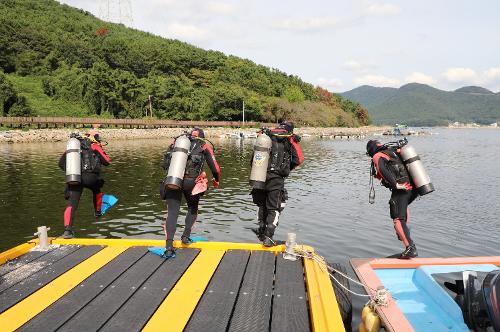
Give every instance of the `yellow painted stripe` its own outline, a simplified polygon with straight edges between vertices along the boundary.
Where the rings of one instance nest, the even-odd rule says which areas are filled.
[[[52,244],[71,245],[94,245],[117,246],[164,246],[166,241],[162,240],[132,239],[98,239],[78,238],[68,239],[56,238],[52,240]],[[261,244],[255,243],[243,243],[221,242],[198,242],[188,245],[184,245],[179,241],[174,241],[174,246],[182,248],[210,249],[213,250],[240,250],[261,251],[282,252],[286,249],[284,245],[280,245],[272,247],[265,247]],[[312,248],[303,245],[304,250],[312,250]]]
[[[35,243],[25,243],[4,252],[0,253],[0,265],[4,264],[4,263],[26,253],[35,246]]]
[[[143,331],[167,331],[171,332],[178,331],[182,331],[189,320],[211,278],[224,254],[224,251],[208,250],[202,250],[201,252],[187,270],[149,321]]]
[[[310,313],[313,329],[315,331],[345,331],[345,330],[332,285],[324,263],[320,265],[316,260],[304,258],[304,267],[308,292]]]
[[[0,326],[2,331],[13,331],[20,327],[68,292],[121,253],[127,249],[126,247],[110,247],[105,248],[54,280],[42,288],[9,309],[0,315]]]

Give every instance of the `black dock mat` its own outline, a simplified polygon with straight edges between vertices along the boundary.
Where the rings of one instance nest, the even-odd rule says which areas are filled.
[[[61,275],[101,250],[104,247],[98,246],[84,246],[48,266],[42,270],[37,272],[0,294],[0,313],[6,310],[17,303],[52,281]]]
[[[230,324],[229,331],[235,331],[239,332],[244,331],[254,332],[263,331],[268,331],[271,312],[271,303],[273,287],[275,256],[274,252],[256,251],[251,254],[244,277],[242,286],[241,286],[232,318]]]
[[[166,297],[170,291],[175,285],[198,254],[200,250],[196,249],[178,249],[176,252],[176,257],[165,261],[154,273],[113,316],[107,322],[99,331],[138,331],[144,327],[147,322]]]
[[[165,260],[158,255],[150,254],[146,254],[115,280],[95,298],[61,327],[58,331],[97,331],[142,285]],[[148,249],[144,248],[145,252]]]
[[[277,257],[272,311],[271,328],[271,332],[303,332],[310,330],[310,326],[306,292],[305,287],[304,273],[302,259],[294,261],[285,260],[281,253]]]
[[[226,252],[204,293],[185,330],[183,331],[197,332],[195,331],[213,332],[226,331],[233,309],[248,261],[250,253],[248,251],[236,250]]]
[[[39,256],[32,260],[22,265],[0,277],[0,294],[11,287],[38,272],[46,268],[70,254],[79,249],[79,246],[62,246],[47,253]]]
[[[85,306],[133,264],[147,253],[145,247],[132,247],[122,253],[61,298],[32,319],[19,329],[19,331],[54,331],[62,325]]]

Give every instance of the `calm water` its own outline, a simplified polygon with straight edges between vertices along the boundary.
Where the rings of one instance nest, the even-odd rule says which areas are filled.
[[[387,203],[390,195],[386,189],[376,183],[376,202],[373,206],[368,203],[370,161],[363,151],[367,140],[340,141],[336,140],[304,139],[302,143],[306,161],[303,167],[291,175],[286,183],[290,198],[280,222],[276,237],[284,239],[287,232],[295,232],[299,242],[312,245],[331,262],[347,263],[349,257],[379,257],[393,254],[403,249],[394,234]],[[478,129],[435,129],[432,136],[410,137],[410,141],[420,154],[437,191],[415,201],[411,206],[412,235],[417,245],[421,257],[448,256],[498,255],[500,191],[500,130]],[[106,215],[97,221],[93,216],[90,191],[84,193],[77,215],[75,229],[78,237],[124,237],[163,238],[161,225],[165,214],[164,202],[159,199],[158,182],[162,175],[160,163],[168,140],[110,141],[106,149],[114,162],[104,170],[105,185],[104,192],[116,195],[121,201]],[[51,227],[50,235],[59,235],[63,228],[63,213],[66,203],[63,196],[64,174],[57,167],[58,158],[65,148],[65,143],[0,145],[0,252],[32,238],[37,226],[46,225]],[[249,163],[253,141],[220,140],[215,142],[217,156],[223,173],[220,190],[210,190],[202,200],[199,220],[192,235],[202,235],[216,241],[257,241],[250,229],[256,221],[256,208],[252,203],[248,185]],[[363,304],[361,300],[354,303],[358,309]],[[183,224],[183,216],[178,220]]]

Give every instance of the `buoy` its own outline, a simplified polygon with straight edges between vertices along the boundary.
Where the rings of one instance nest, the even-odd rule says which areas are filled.
[[[361,318],[362,318],[362,322],[360,325],[364,325],[363,326],[361,330],[361,326],[360,327],[359,331],[365,332],[376,332],[380,331],[381,326],[381,322],[379,317],[375,310],[368,305],[365,305],[364,309],[363,307]]]

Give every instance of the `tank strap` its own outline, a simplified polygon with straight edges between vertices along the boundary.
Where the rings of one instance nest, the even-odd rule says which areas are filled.
[[[417,156],[413,157],[409,159],[404,161],[404,162],[406,165],[411,163],[415,161],[421,160],[420,156]]]
[[[185,149],[186,148],[174,147],[172,151],[173,152],[180,152],[189,153],[189,150]]]
[[[253,150],[258,151],[269,151],[269,148],[266,148],[258,146],[253,148],[255,149]]]
[[[78,149],[69,149],[65,151],[69,153],[70,152],[80,152],[80,150]]]

